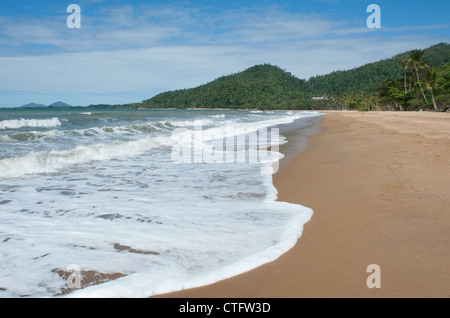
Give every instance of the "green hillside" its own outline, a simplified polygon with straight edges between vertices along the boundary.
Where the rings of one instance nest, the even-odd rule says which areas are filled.
[[[306,94],[307,88],[304,80],[301,80],[276,66],[266,64],[254,66],[242,72],[226,76],[221,77],[209,83],[195,88],[166,92],[158,95],[135,106],[148,108],[230,108],[234,109],[251,108],[287,108],[292,107],[292,101],[301,98],[306,98]]]
[[[313,77],[308,80],[309,89],[311,93],[317,96],[341,96],[345,94],[350,94],[361,91],[365,93],[371,93],[373,90],[382,86],[382,82],[389,78],[394,78],[403,77],[404,71],[401,62],[409,56],[410,52],[406,52],[395,56],[392,58],[372,63],[350,70],[338,71],[325,75]],[[447,63],[450,63],[450,44],[446,43],[440,43],[424,50],[423,58],[431,67],[441,67]]]
[[[369,64],[350,70],[338,71],[304,80],[298,78],[276,66],[268,64],[254,66],[238,73],[224,76],[206,84],[193,88],[166,92],[144,101],[129,106],[133,108],[203,108],[257,109],[358,109],[362,110],[381,109],[421,109],[425,108],[444,109],[449,105],[450,95],[448,88],[450,65],[450,43],[441,43],[424,50],[415,50],[397,55],[392,58]],[[312,97],[325,97],[319,101]]]

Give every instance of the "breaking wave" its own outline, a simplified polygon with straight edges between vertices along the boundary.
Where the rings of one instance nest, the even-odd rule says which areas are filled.
[[[38,127],[49,128],[54,127],[58,127],[62,125],[61,121],[58,118],[54,117],[56,118],[46,119],[18,119],[6,120],[0,121],[0,129],[4,130],[7,129],[14,129],[30,127],[34,128]]]

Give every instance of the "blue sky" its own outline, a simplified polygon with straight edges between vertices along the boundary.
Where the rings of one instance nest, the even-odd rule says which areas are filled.
[[[353,0],[221,1],[97,0],[17,0],[0,2],[0,107],[18,106],[31,102],[48,104],[61,100],[72,105],[86,105],[99,103],[118,104],[141,101],[164,91],[197,86],[221,76],[237,72],[256,64],[267,63],[277,65],[303,79],[337,70],[350,69],[413,49],[424,48],[442,42],[450,42],[450,0],[418,1]],[[365,23],[369,15],[365,9],[373,3],[381,7],[381,29],[369,29]],[[81,29],[69,29],[65,23],[69,14],[65,11],[71,3],[81,7]]]

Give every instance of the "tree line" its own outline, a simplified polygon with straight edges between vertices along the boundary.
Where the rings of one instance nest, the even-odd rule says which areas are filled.
[[[426,110],[443,111],[448,109],[450,104],[450,44],[441,43],[424,50],[413,50],[388,59],[369,64],[350,70],[333,72],[329,74],[312,77],[308,80],[303,80],[276,66],[268,64],[254,66],[235,74],[227,75],[195,88],[164,92],[142,102],[128,105],[132,108],[179,108],[183,109],[202,108],[255,109],[267,110],[272,109],[305,110],[343,109],[364,111],[381,110]]]
[[[424,58],[424,50],[413,50],[408,57],[401,61],[404,73],[402,77],[386,79],[381,87],[377,90],[380,104],[383,104],[390,108],[397,110],[427,110],[431,109],[435,111],[450,109],[450,63],[446,63],[443,67],[432,67]]]

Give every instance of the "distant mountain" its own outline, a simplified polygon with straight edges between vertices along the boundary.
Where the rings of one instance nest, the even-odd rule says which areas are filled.
[[[49,105],[39,104],[32,102],[34,103],[31,103],[20,106],[20,108],[36,108],[53,107],[70,107],[72,106],[68,104],[61,101],[59,101]]]
[[[57,101],[59,102],[56,102],[52,104],[51,104],[47,107],[72,107],[72,106],[68,104],[61,101]]]
[[[22,108],[32,108],[43,107],[47,107],[46,105],[34,103],[28,103],[30,104],[26,104],[19,107]]]

